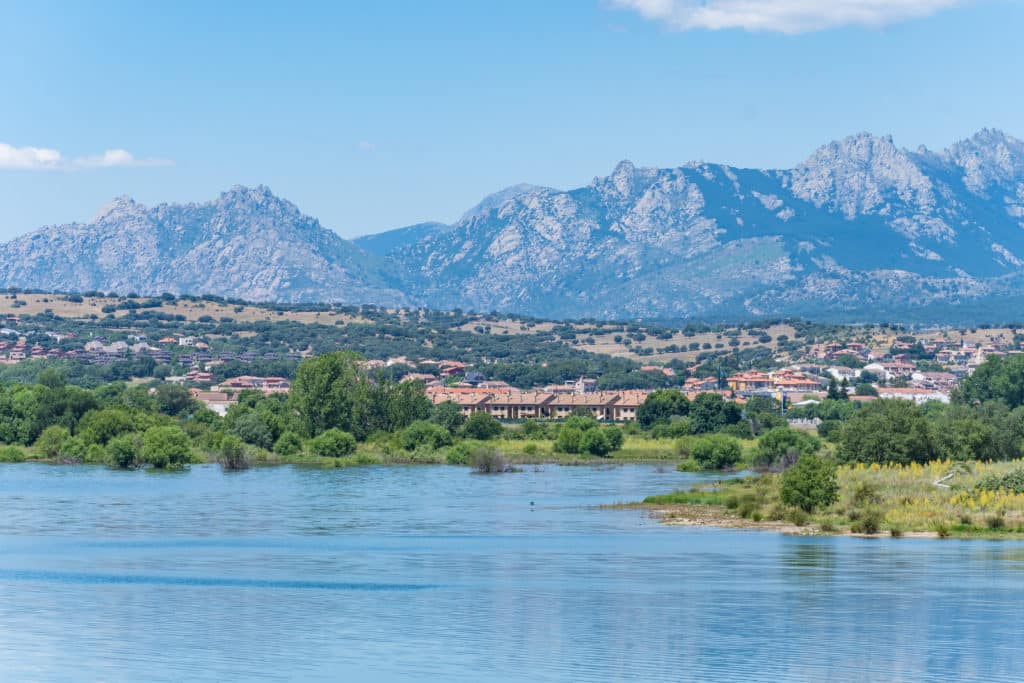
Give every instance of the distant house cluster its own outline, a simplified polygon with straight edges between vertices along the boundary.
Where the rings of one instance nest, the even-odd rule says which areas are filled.
[[[650,392],[641,390],[619,391],[599,391],[583,393],[507,390],[495,390],[483,388],[462,388],[430,387],[425,391],[434,405],[451,401],[459,406],[465,416],[482,410],[501,420],[539,419],[563,419],[581,410],[589,411],[597,420],[624,422],[636,420],[638,408],[643,404]]]

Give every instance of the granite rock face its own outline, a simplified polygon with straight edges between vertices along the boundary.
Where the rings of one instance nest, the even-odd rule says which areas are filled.
[[[258,300],[394,304],[501,311],[560,318],[732,319],[791,315],[840,320],[1010,320],[1024,296],[1024,144],[995,130],[985,130],[940,152],[897,148],[891,138],[861,134],[824,145],[793,170],[759,170],[696,162],[670,169],[640,168],[626,160],[585,187],[564,191],[529,185],[513,186],[487,197],[454,224],[426,223],[346,241],[265,188],[233,188],[211,203],[146,207],[124,197],[111,202],[89,223],[44,228],[0,247],[1,284],[39,289],[209,293]]]

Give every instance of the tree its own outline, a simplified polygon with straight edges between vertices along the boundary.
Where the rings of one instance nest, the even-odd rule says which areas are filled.
[[[879,396],[878,391],[871,383],[859,383],[855,389],[855,396]]]
[[[430,419],[437,424],[447,429],[450,434],[456,434],[460,428],[464,425],[466,418],[459,405],[451,401],[445,401],[433,407],[432,415]]]
[[[689,411],[689,401],[685,395],[678,391],[669,389],[655,391],[648,395],[644,402],[637,410],[637,419],[641,426],[648,428],[659,422],[667,422],[674,416],[686,416]]]
[[[765,433],[759,438],[753,464],[763,466],[771,464],[793,450],[801,454],[817,453],[821,446],[820,440],[806,432],[785,427],[776,427]]]
[[[78,432],[85,444],[98,444],[104,447],[113,438],[119,435],[135,431],[135,422],[129,412],[119,409],[109,408],[107,409],[90,411],[83,416],[78,425]]]
[[[720,394],[703,393],[698,395],[690,405],[689,415],[693,432],[697,434],[714,432],[726,425],[738,423],[742,416],[740,409],[732,402],[726,402]]]
[[[742,449],[738,440],[724,435],[716,434],[711,434],[695,440],[691,448],[691,454],[694,460],[704,469],[723,469],[739,462],[742,457]]]
[[[158,426],[149,428],[143,435],[140,453],[142,461],[150,464],[157,469],[168,468],[175,468],[187,463],[191,456],[191,446],[188,436],[178,426]]]
[[[337,352],[324,354],[304,361],[297,368],[295,380],[292,384],[289,399],[292,406],[300,415],[307,436],[316,436],[330,429],[337,429],[349,432],[358,438],[365,438],[372,429],[370,401],[371,389],[368,379],[359,364],[361,357],[353,352]]]
[[[302,452],[302,442],[299,436],[294,431],[284,431],[275,443],[273,449],[276,454],[288,457]]]
[[[409,452],[421,446],[435,450],[452,444],[452,434],[439,424],[423,420],[419,420],[406,427],[401,434],[400,441],[403,448]]]
[[[811,454],[802,454],[794,465],[781,475],[780,486],[780,499],[784,504],[797,507],[806,512],[811,513],[817,508],[824,508],[834,503],[838,497],[837,465],[830,459]]]
[[[351,434],[333,427],[321,433],[310,441],[310,452],[314,455],[320,457],[343,457],[353,454],[356,450],[356,438]]]
[[[230,432],[245,442],[266,450],[271,449],[274,443],[273,432],[263,419],[259,412],[253,410],[249,410],[235,420]]]
[[[1011,409],[1024,404],[1024,356],[1018,354],[1001,357],[996,356],[990,357],[979,366],[970,377],[965,378],[955,392],[953,397],[956,402],[970,404],[977,404],[992,400],[1001,400]]]
[[[891,462],[902,464],[913,462],[922,463],[934,459],[936,452],[929,427],[919,408],[910,401],[881,399],[872,402],[853,415],[841,431],[838,458],[840,462],[886,463]]]
[[[188,410],[194,406],[194,402],[189,392],[185,387],[175,384],[165,383],[158,386],[156,390],[156,400],[159,410],[167,415],[176,416]]]
[[[463,427],[463,433],[468,438],[480,440],[487,440],[496,438],[500,436],[504,430],[504,428],[499,421],[487,412],[483,411],[477,411],[472,413],[466,421]]]

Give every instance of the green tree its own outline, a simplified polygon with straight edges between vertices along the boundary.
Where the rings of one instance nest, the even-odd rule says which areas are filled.
[[[242,439],[237,436],[229,433],[222,438],[218,459],[222,466],[226,470],[243,470],[250,467],[250,463],[246,451],[246,447]]]
[[[463,434],[468,438],[480,440],[486,440],[498,438],[503,432],[504,428],[498,420],[488,413],[484,411],[477,411],[472,413],[466,421],[463,427]]]
[[[819,508],[824,508],[834,503],[838,497],[837,465],[830,459],[811,454],[802,454],[794,466],[785,471],[781,476],[780,485],[780,499],[784,504],[794,506],[809,513]]]
[[[178,426],[159,426],[149,428],[143,435],[140,452],[141,460],[159,469],[166,468],[176,468],[188,463],[191,456],[191,446],[188,436]]]
[[[432,414],[430,419],[443,427],[451,434],[455,435],[467,420],[459,405],[451,401],[445,401],[433,407]]]
[[[332,427],[312,439],[310,443],[310,452],[314,455],[320,457],[343,457],[353,454],[356,450],[356,439],[352,434]]]
[[[367,377],[360,366],[361,356],[351,352],[334,352],[305,360],[299,365],[290,393],[290,403],[298,412],[302,420],[304,430],[308,436],[316,436],[330,429],[338,429],[351,433],[359,439],[364,439],[374,427],[371,417],[371,388]]]
[[[659,422],[667,422],[674,416],[686,416],[689,411],[689,401],[686,396],[677,390],[668,389],[655,391],[648,395],[644,402],[637,410],[637,419],[641,426],[648,428]]]
[[[160,411],[171,416],[177,416],[195,407],[195,403],[192,398],[190,393],[185,387],[176,384],[164,383],[157,387],[155,396],[157,405]]]
[[[881,399],[872,402],[853,415],[842,430],[838,455],[839,462],[892,463],[907,464],[914,462],[922,463],[933,459],[937,455],[929,427],[919,408],[910,401]]]
[[[690,404],[689,416],[693,433],[700,434],[714,432],[729,424],[734,424],[740,421],[742,414],[739,408],[735,403],[725,401],[721,394],[701,393]]]
[[[249,410],[234,420],[230,432],[245,442],[266,450],[272,449],[274,442],[273,431],[268,426],[259,412],[255,410]]]
[[[953,397],[957,403],[978,404],[993,400],[1003,401],[1010,409],[1024,405],[1024,356],[1018,354],[1001,357],[997,356],[990,357],[977,367],[973,374],[963,380]]]
[[[702,469],[722,469],[733,466],[742,459],[742,449],[738,440],[731,437],[719,434],[711,434],[696,439],[691,446],[691,455]]]
[[[97,444],[104,446],[115,436],[135,431],[135,422],[130,414],[126,410],[114,408],[108,408],[90,411],[83,416],[78,425],[78,434],[86,444]]]

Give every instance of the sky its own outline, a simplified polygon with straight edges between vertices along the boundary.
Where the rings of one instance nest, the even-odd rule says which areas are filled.
[[[0,239],[8,239],[44,225],[87,220],[114,196],[128,195],[146,204],[210,200],[231,186],[264,184],[343,236],[352,237],[428,220],[452,221],[487,194],[521,181],[566,189],[587,184],[623,159],[666,168],[697,159],[760,168],[791,168],[829,141],[862,131],[892,135],[899,145],[940,149],[987,126],[1024,138],[1021,36],[1024,31],[1024,0],[546,0],[379,0],[372,2],[18,2],[0,0]]]

